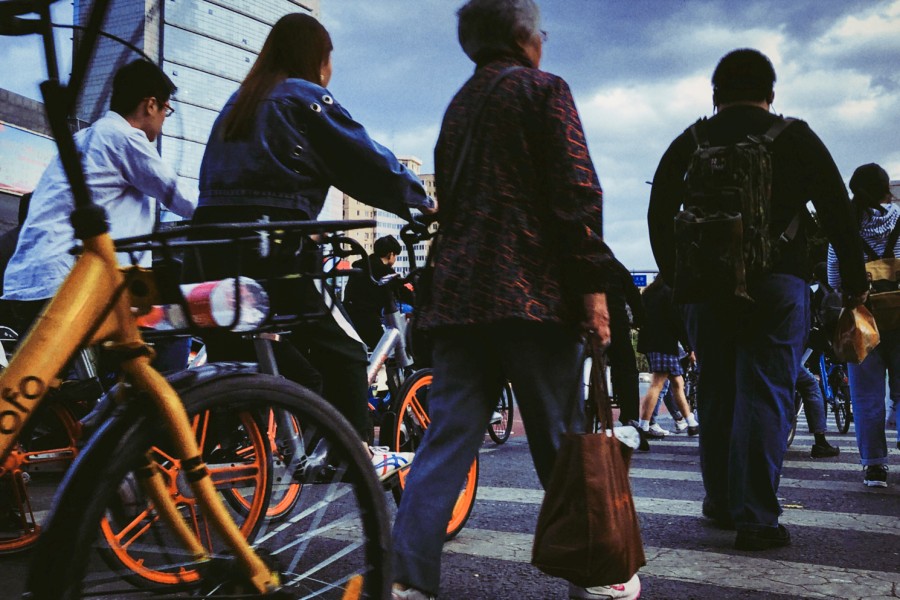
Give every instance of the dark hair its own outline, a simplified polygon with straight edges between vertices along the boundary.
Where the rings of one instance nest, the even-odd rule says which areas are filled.
[[[854,195],[852,200],[859,223],[863,217],[866,213],[874,215],[876,211],[885,214],[888,210],[881,204],[885,197],[890,194],[890,178],[886,171],[879,165],[875,163],[869,163],[856,168],[849,182],[849,187]]]
[[[500,56],[513,56],[525,58],[520,43],[540,33],[540,12],[534,0],[470,0],[458,10],[458,39],[463,50],[469,58],[479,65]]]
[[[714,104],[718,105],[732,102],[749,101],[767,101],[771,103],[774,97],[773,93],[776,76],[774,68],[770,60],[762,53],[753,49],[738,49],[727,54],[719,62],[713,74],[712,79]]]
[[[160,105],[165,104],[171,97],[177,88],[168,76],[156,65],[144,59],[138,59],[120,68],[114,76],[112,94],[109,109],[123,116],[131,114],[139,105],[143,99],[150,97],[156,98]]]
[[[386,257],[391,253],[400,254],[402,248],[398,240],[391,235],[387,235],[376,240],[373,246],[373,255],[380,258]]]
[[[246,138],[252,130],[253,120],[259,105],[277,84],[287,78],[297,78],[320,84],[322,67],[328,59],[333,48],[330,35],[317,19],[305,13],[293,13],[284,16],[276,22],[266,39],[257,59],[241,85],[234,105],[224,121],[224,136],[225,140]]]

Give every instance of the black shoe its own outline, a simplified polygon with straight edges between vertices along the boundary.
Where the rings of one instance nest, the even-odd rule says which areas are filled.
[[[647,439],[647,432],[641,429],[637,421],[631,420],[633,421],[629,421],[628,425],[632,426],[637,432],[639,436],[639,442],[638,451],[645,452],[650,452],[650,447],[649,443]]]
[[[868,465],[865,469],[864,485],[868,487],[876,487],[887,488],[887,474],[888,470],[886,465]]]
[[[699,425],[692,426],[688,425],[687,432],[688,436],[697,436],[699,433],[700,428]]]
[[[840,448],[832,446],[826,441],[820,442],[822,443],[817,442],[811,447],[811,458],[820,458],[835,457],[840,454]]]
[[[710,520],[715,527],[726,530],[735,530],[735,524],[728,511],[722,508],[707,498],[703,498],[702,511],[703,516]]]
[[[774,528],[765,528],[757,530],[738,530],[735,542],[735,548],[739,550],[756,551],[788,546],[791,542],[791,537],[787,529],[782,524]]]

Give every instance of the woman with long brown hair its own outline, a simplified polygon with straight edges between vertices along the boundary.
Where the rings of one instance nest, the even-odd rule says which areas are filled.
[[[326,88],[332,76],[331,39],[327,31],[314,17],[300,13],[283,16],[273,27],[257,59],[238,91],[229,99],[213,127],[201,166],[199,203],[194,223],[296,220],[315,219],[321,211],[329,187],[334,186],[358,200],[411,220],[411,207],[432,213],[435,207],[416,175],[401,165],[390,151],[372,140],[362,125],[353,120]],[[366,347],[339,312],[332,317],[298,327],[290,338],[301,354],[283,345],[277,351],[282,373],[309,386],[317,387],[300,374],[309,372],[300,355],[305,356],[321,375],[322,395],[334,404],[364,436],[367,426]],[[211,359],[252,357],[252,349],[236,340],[217,340],[209,345]],[[383,478],[409,462],[411,456],[394,460],[388,454],[376,452],[373,461],[393,465],[379,470]],[[204,260],[204,275],[208,278],[217,268],[227,274],[229,257],[207,256]],[[300,240],[293,248],[281,244],[274,260],[291,268]],[[298,289],[294,302],[302,303],[312,289]]]

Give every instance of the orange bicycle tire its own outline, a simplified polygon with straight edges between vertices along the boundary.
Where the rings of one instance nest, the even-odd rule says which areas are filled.
[[[430,421],[427,410],[427,396],[433,378],[431,369],[422,369],[414,373],[405,381],[400,393],[401,402],[397,410],[397,423],[395,428],[392,447],[393,451],[415,452]],[[446,535],[447,540],[453,539],[464,527],[471,513],[476,499],[479,470],[479,461],[477,455],[466,475],[460,493],[455,502],[447,528]],[[408,470],[399,473],[400,483],[394,490],[395,501],[399,504],[406,481]]]

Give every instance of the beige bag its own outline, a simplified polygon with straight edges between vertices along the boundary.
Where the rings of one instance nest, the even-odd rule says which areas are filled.
[[[872,313],[862,304],[851,309],[847,308],[842,309],[835,330],[833,345],[834,353],[838,361],[859,364],[880,342],[879,331]]]
[[[890,331],[900,328],[900,258],[883,258],[878,260],[867,262],[865,266],[871,286],[869,298],[866,304],[872,313],[880,331]]]

